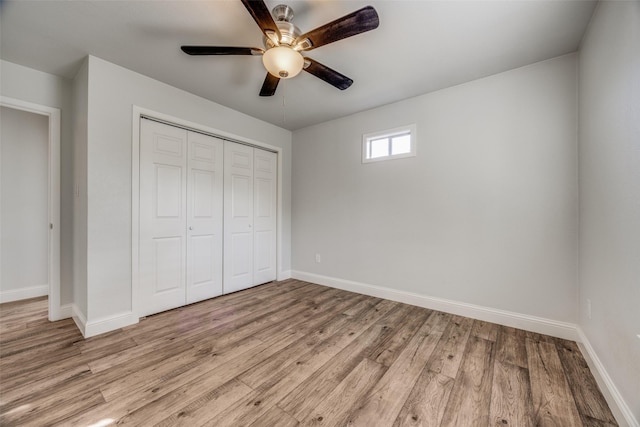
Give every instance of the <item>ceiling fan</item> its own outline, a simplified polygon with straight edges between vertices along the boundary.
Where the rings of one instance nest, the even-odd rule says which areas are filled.
[[[295,77],[300,71],[304,70],[341,90],[347,89],[354,82],[350,78],[308,57],[302,55],[301,53],[377,28],[379,24],[377,12],[372,6],[367,6],[303,34],[291,21],[293,17],[293,11],[288,5],[279,5],[274,8],[272,16],[263,0],[241,0],[264,34],[264,49],[253,47],[197,46],[181,46],[182,51],[190,55],[262,55],[264,65],[268,72],[260,92],[260,96],[273,96],[280,80]]]

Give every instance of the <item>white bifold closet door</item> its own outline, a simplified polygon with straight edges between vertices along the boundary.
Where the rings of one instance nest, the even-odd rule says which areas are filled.
[[[144,316],[213,297],[222,294],[223,182],[224,141],[215,138],[142,118],[140,142],[140,238],[139,242],[140,304],[139,315]]]
[[[277,154],[225,140],[224,192],[224,294],[233,292],[271,281],[276,279],[276,244]]]

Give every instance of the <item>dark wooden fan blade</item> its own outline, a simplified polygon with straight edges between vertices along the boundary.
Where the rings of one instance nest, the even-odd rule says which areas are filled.
[[[311,50],[321,46],[377,28],[379,24],[379,19],[376,10],[371,6],[367,6],[363,8],[301,35],[298,39],[297,46],[303,50]]]
[[[268,8],[262,0],[242,0],[242,2],[249,12],[264,34],[277,45],[281,37],[279,30]]]
[[[190,55],[259,55],[265,52],[261,48],[242,47],[210,46],[209,46],[181,46],[182,51]]]
[[[353,80],[334,70],[322,64],[307,57],[305,57],[305,63],[310,63],[304,70],[341,90],[344,90],[352,86]]]
[[[273,96],[277,88],[280,78],[276,77],[269,73],[267,74],[262,87],[260,91],[260,96]]]

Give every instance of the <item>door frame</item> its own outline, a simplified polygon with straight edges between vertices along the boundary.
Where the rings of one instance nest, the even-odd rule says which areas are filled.
[[[0,105],[6,107],[45,116],[48,118],[48,215],[49,222],[48,249],[48,318],[51,322],[63,318],[60,299],[60,134],[61,130],[60,117],[60,109],[29,102],[0,95]]]
[[[145,117],[189,130],[210,135],[217,138],[268,150],[277,154],[277,192],[276,257],[277,279],[282,281],[283,277],[282,272],[282,207],[283,181],[282,148],[226,132],[203,125],[135,105],[132,105],[132,150],[131,157],[132,161],[131,168],[132,173],[131,178],[132,185],[131,192],[131,212],[132,216],[131,227],[131,267],[132,311],[135,316],[139,317],[139,291],[140,287],[139,270],[140,214],[139,210],[140,188],[140,120]]]

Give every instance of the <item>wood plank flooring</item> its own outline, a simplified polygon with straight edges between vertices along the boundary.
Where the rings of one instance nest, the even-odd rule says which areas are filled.
[[[485,322],[288,279],[148,317],[136,325],[84,340],[71,319],[52,323],[47,321],[47,299],[41,298],[0,305],[0,426],[103,426],[112,425],[153,426],[568,426],[617,425],[576,343]]]

